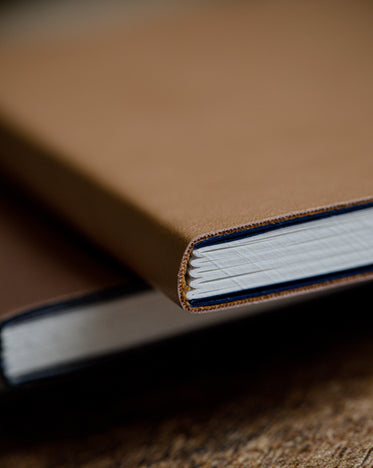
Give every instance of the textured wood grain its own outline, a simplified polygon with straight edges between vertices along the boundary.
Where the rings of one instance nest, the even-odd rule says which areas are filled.
[[[0,402],[1,418],[0,466],[4,468],[23,467],[28,468],[199,467],[373,467],[373,319],[370,301],[372,283],[363,287],[307,303],[171,342],[163,347],[128,356],[79,376],[50,385],[3,396]]]

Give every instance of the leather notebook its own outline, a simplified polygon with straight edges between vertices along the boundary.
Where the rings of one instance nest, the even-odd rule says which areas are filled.
[[[2,379],[10,387],[47,379],[89,366],[95,365],[97,361],[106,360],[124,352],[131,351],[150,345],[154,346],[169,338],[237,318],[251,311],[243,310],[198,316],[185,313],[160,292],[151,288],[129,271],[72,233],[61,224],[32,204],[26,202],[21,198],[2,191],[0,195],[0,350],[0,364]]]
[[[189,6],[167,14],[143,15],[130,22],[118,15],[115,22],[69,34],[49,34],[48,39],[9,37],[0,45],[1,170],[43,200],[71,224],[189,311],[200,312],[297,294],[373,278],[373,140],[372,136],[373,50],[373,4],[368,1],[269,1],[263,2],[218,2]]]

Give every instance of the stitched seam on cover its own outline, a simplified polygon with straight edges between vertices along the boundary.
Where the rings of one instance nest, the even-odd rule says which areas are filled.
[[[218,236],[255,228],[257,227],[298,218],[307,215],[313,215],[338,209],[341,209],[373,202],[373,198],[365,198],[350,202],[327,206],[295,213],[288,215],[271,218],[256,223],[252,223],[207,234],[198,237],[189,244],[183,255],[178,275],[178,293],[180,302],[185,310],[196,313],[211,310],[222,309],[236,306],[248,303],[260,302],[264,300],[282,296],[290,296],[302,291],[306,291],[317,288],[320,289],[328,285],[333,285],[337,283],[347,282],[353,278],[363,278],[373,274],[368,272],[368,273],[331,280],[325,280],[324,282],[295,288],[289,290],[266,294],[253,298],[247,298],[219,304],[197,307],[191,307],[186,297],[186,292],[190,289],[186,280],[186,274],[190,256],[196,244],[206,239]]]

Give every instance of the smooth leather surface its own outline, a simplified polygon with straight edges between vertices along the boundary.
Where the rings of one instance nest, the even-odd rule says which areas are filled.
[[[177,277],[184,250],[197,238],[226,230],[361,200],[371,200],[373,193],[372,85],[373,79],[373,4],[369,1],[315,1],[271,0],[266,2],[221,2],[188,9],[182,14],[149,17],[129,27],[118,24],[104,33],[102,29],[71,37],[51,37],[49,41],[5,41],[0,48],[0,112],[2,116],[1,146],[13,157],[0,157],[0,165],[41,197],[98,243],[113,253],[151,283],[177,300]],[[182,267],[178,289],[185,288]]]

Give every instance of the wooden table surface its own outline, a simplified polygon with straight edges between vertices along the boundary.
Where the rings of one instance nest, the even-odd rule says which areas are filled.
[[[162,346],[127,355],[67,379],[4,395],[0,399],[0,468],[135,467],[366,467],[373,466],[373,329],[372,282],[361,287],[265,314],[167,343]]]

